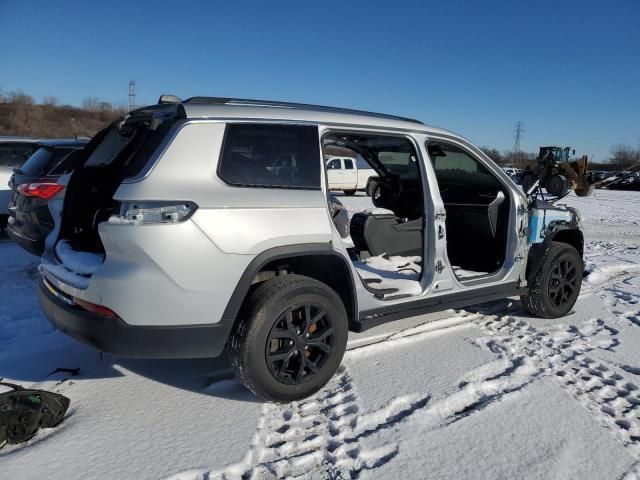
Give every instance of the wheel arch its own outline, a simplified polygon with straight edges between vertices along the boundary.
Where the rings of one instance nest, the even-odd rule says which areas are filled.
[[[548,241],[551,242],[551,241],[568,244],[575,247],[582,259],[584,251],[584,236],[582,232],[579,228],[571,228],[563,226],[554,230],[548,237]]]
[[[582,232],[579,228],[573,227],[566,225],[557,225],[552,232],[547,234],[543,243],[536,244],[532,245],[529,251],[529,257],[527,262],[526,275],[527,281],[530,283],[540,267],[543,261],[545,252],[549,247],[552,242],[564,243],[573,246],[578,252],[581,258],[583,258],[584,248],[584,236]]]
[[[285,272],[308,276],[324,283],[334,290],[340,297],[344,304],[350,327],[357,319],[357,299],[354,282],[347,259],[334,250],[331,243],[306,244],[281,246],[264,251],[252,260],[243,273],[223,313],[223,320],[235,323],[239,312],[252,286],[272,277]]]

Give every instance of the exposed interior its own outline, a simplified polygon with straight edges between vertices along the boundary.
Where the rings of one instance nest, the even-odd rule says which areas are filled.
[[[68,241],[70,247],[78,251],[103,253],[104,249],[98,233],[98,224],[108,219],[114,211],[113,195],[124,179],[135,175],[140,172],[166,135],[168,131],[175,121],[175,116],[167,116],[166,108],[162,115],[154,115],[154,111],[140,111],[122,121],[115,122],[94,136],[76,160],[75,168],[67,187],[59,238]]]
[[[506,254],[510,208],[509,190],[478,160],[458,146],[444,142],[432,141],[427,143],[427,149],[435,171],[440,192],[446,212],[447,254],[457,276],[467,278],[489,274],[498,270],[504,262]]]
[[[421,260],[424,242],[424,206],[418,158],[414,146],[407,138],[399,136],[337,132],[330,132],[323,137],[323,154],[327,155],[332,149],[339,147],[343,153],[354,158],[363,158],[377,174],[372,192],[372,202],[376,208],[354,214],[350,221],[349,232],[353,245],[348,250],[366,288],[374,295],[380,298],[396,298],[400,295],[415,295],[421,292],[419,281],[422,273]],[[341,230],[334,215],[336,226]]]

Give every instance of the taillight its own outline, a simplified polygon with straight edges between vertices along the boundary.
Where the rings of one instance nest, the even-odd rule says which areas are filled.
[[[45,200],[49,200],[65,188],[65,187],[56,183],[30,183],[19,185],[17,189],[23,196],[36,197]]]
[[[139,225],[152,224],[170,224],[181,223],[190,218],[197,209],[197,205],[192,202],[172,202],[150,201],[131,201],[127,202],[122,202],[119,207],[119,215],[113,215],[109,220],[110,223],[131,224]]]

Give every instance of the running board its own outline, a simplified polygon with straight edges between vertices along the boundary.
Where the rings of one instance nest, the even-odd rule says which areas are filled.
[[[429,297],[402,304],[391,305],[369,310],[362,311],[358,320],[351,323],[351,329],[356,332],[361,332],[384,323],[405,318],[444,310],[471,306],[508,297],[525,294],[528,289],[519,287],[518,282],[513,282],[508,284],[481,288],[470,290],[464,290],[449,294],[445,294],[434,297]]]

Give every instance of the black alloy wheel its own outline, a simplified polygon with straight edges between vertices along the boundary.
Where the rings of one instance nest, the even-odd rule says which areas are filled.
[[[565,257],[556,263],[552,269],[548,288],[550,301],[554,306],[559,308],[564,306],[573,300],[577,279],[577,267],[570,259]]]
[[[310,304],[292,306],[281,314],[273,326],[268,336],[265,354],[268,367],[270,372],[275,379],[284,384],[298,384],[303,383],[313,378],[324,365],[331,353],[334,341],[334,325],[327,313],[321,306]]]

